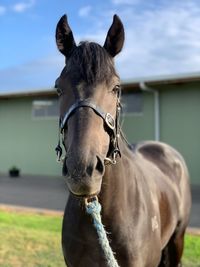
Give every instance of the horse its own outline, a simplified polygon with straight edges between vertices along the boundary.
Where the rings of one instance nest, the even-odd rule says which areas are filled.
[[[98,237],[92,225],[91,217],[85,212],[85,201],[97,196],[102,207],[102,221],[109,236],[110,244],[120,267],[180,267],[184,244],[184,234],[188,224],[191,204],[191,197],[188,171],[183,157],[173,148],[165,143],[154,141],[143,141],[136,144],[131,148],[127,143],[120,127],[120,96],[121,90],[120,79],[115,69],[114,58],[122,49],[125,37],[123,24],[118,16],[114,15],[112,23],[109,29],[103,46],[96,43],[87,41],[76,43],[66,15],[60,18],[56,28],[56,40],[57,48],[65,56],[65,66],[56,82],[56,87],[59,99],[60,113],[60,129],[65,153],[62,170],[70,193],[63,216],[62,235],[62,246],[65,263],[69,267],[108,267],[98,241]]]

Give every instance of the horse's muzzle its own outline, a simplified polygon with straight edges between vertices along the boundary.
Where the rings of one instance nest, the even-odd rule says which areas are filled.
[[[63,167],[63,174],[66,178],[67,185],[70,192],[75,195],[78,196],[88,196],[97,195],[100,191],[101,189],[102,177],[104,173],[105,169],[103,162],[100,158],[101,157],[96,156],[96,160],[90,161],[86,164],[85,165],[83,161],[75,161],[71,159],[67,158],[64,160]]]

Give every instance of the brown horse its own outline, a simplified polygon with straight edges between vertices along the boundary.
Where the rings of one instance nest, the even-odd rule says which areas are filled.
[[[181,266],[181,259],[183,251],[185,229],[188,223],[191,203],[191,199],[188,174],[187,168],[183,159],[180,154],[168,145],[158,142],[143,142],[136,145],[131,150],[125,141],[119,126],[120,96],[120,80],[115,70],[113,59],[122,49],[124,41],[124,26],[116,14],[109,30],[103,47],[95,43],[89,42],[82,42],[77,46],[74,40],[73,34],[67,22],[67,17],[63,16],[57,24],[56,35],[56,40],[59,51],[65,56],[65,66],[60,76],[56,81],[56,85],[60,102],[60,125],[66,154],[63,165],[63,170],[70,193],[64,214],[62,234],[62,244],[65,261],[68,267],[103,267],[107,266],[89,215],[86,214],[83,199],[98,195],[99,200],[102,206],[102,221],[109,234],[110,243],[120,267],[150,267],[163,266],[174,267]]]

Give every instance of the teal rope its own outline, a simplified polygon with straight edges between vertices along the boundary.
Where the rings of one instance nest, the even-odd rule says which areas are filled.
[[[97,199],[93,201],[86,204],[86,210],[87,214],[91,215],[93,219],[93,223],[98,235],[99,241],[99,242],[104,253],[104,255],[108,265],[108,267],[119,267],[119,266],[114,256],[113,252],[111,248],[107,237],[106,232],[102,223],[101,218],[101,206]]]

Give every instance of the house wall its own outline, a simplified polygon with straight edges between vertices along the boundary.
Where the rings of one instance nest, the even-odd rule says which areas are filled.
[[[142,95],[143,98],[142,111],[141,113],[124,114],[124,116],[122,113],[123,121],[123,130],[126,136],[130,143],[135,143],[139,141],[146,140],[153,140],[154,138],[154,99],[153,94],[148,94],[150,93],[143,92]]]
[[[56,161],[56,157],[54,149],[57,144],[58,128],[58,118],[38,119],[32,117],[32,98],[17,98],[19,99],[0,100],[0,172],[7,173],[8,169],[13,166],[16,166],[20,168],[22,173],[27,174],[61,175],[61,166]]]
[[[173,86],[165,85],[155,87],[153,88],[159,90],[160,100],[160,141],[167,143],[179,151],[183,156],[188,167],[191,179],[191,183],[196,184],[200,184],[200,166],[199,162],[200,156],[200,124],[199,120],[200,108],[200,90],[198,81],[193,83],[183,84]],[[148,92],[143,92],[143,99],[144,103],[143,108],[143,113],[139,115],[133,114],[130,116],[125,116],[125,120],[123,128],[129,141],[133,143],[143,140],[154,140],[154,101],[153,94]]]
[[[174,147],[183,155],[187,164],[191,178],[192,184],[200,184],[200,166],[199,162],[200,156],[200,122],[199,118],[200,110],[200,95],[199,84],[192,83],[194,84],[186,84],[166,89],[164,87],[160,94],[161,108],[160,114],[161,116],[161,140],[172,145]]]
[[[14,165],[20,168],[23,174],[57,175],[60,176],[62,168],[56,161],[56,157],[54,149],[57,144],[58,128],[58,118],[38,119],[33,118],[32,113],[32,102],[35,98],[20,98],[4,100],[0,99],[0,173],[7,173],[8,169]],[[192,184],[200,184],[200,166],[199,162],[200,156],[200,125],[199,121],[200,107],[200,97],[199,82],[173,86],[153,87],[159,91],[160,95],[160,129],[161,141],[168,143],[178,150],[184,157],[188,166],[191,178]],[[123,129],[130,143],[134,143],[143,140],[154,140],[154,130],[155,126],[154,115],[154,98],[153,93],[143,92],[143,108],[141,113],[137,114],[131,114],[124,116]]]

